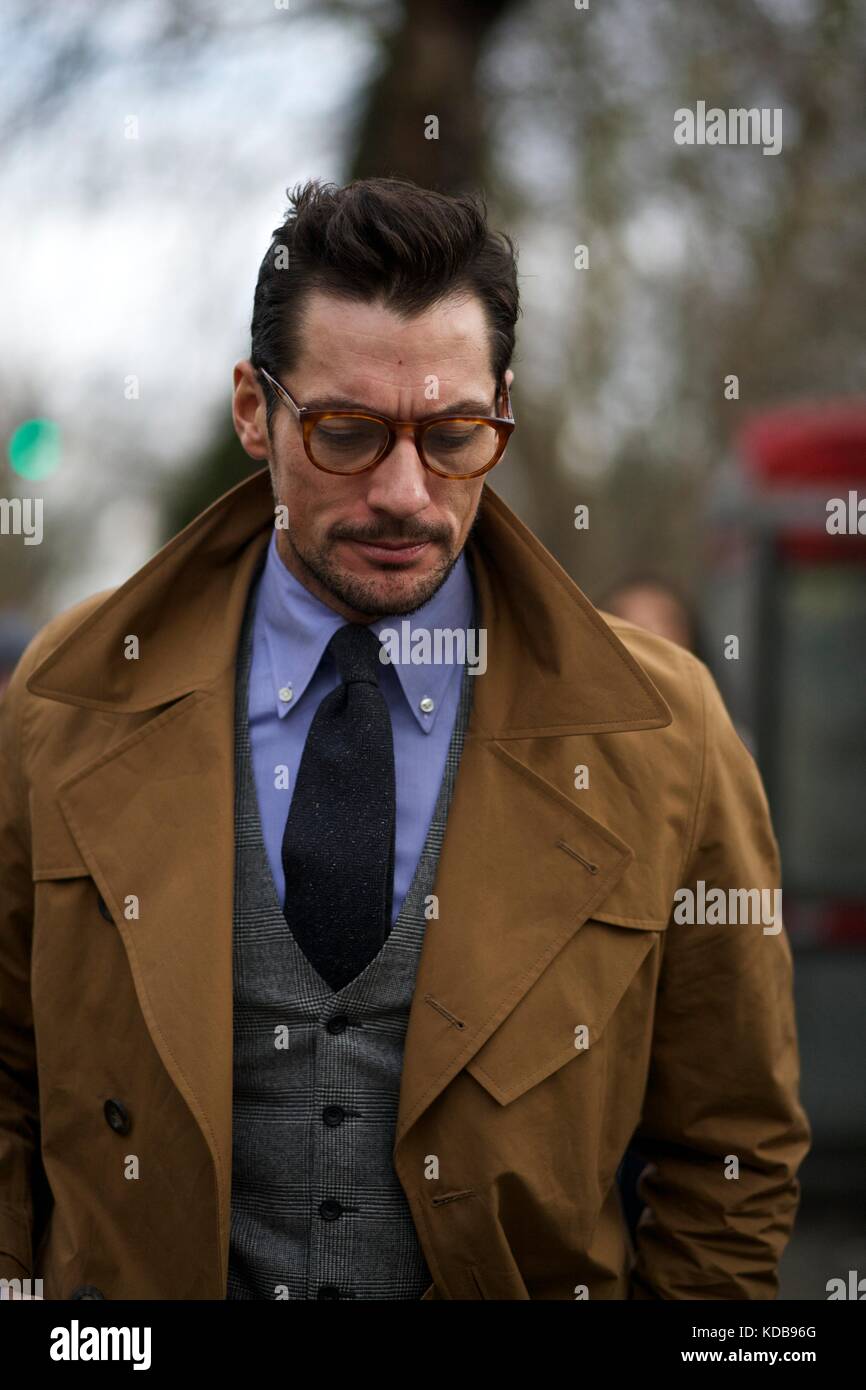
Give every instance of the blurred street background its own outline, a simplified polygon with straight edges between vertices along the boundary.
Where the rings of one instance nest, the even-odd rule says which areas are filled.
[[[517,241],[522,305],[512,398],[518,430],[491,482],[595,602],[690,645],[711,668],[765,779],[785,868],[785,919],[794,949],[804,1100],[814,1131],[797,1227],[782,1267],[782,1298],[826,1299],[826,1280],[866,1268],[866,517],[858,531],[858,499],[866,496],[866,16],[855,0],[456,0],[100,0],[49,6],[6,0],[0,15],[5,80],[0,89],[0,341],[4,498],[43,498],[42,543],[0,534],[0,688],[33,631],[81,597],[122,583],[195,514],[253,469],[232,431],[229,408],[233,362],[247,355],[254,278],[295,183],[394,174],[443,191],[482,189],[494,224]],[[781,109],[783,147],[678,145],[674,111],[706,107]],[[848,530],[827,531],[827,503],[845,501]],[[575,508],[586,505],[590,526],[575,527]]]

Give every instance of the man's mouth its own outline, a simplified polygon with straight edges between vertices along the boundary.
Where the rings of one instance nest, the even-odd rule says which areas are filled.
[[[383,541],[369,542],[351,539],[344,542],[353,546],[367,558],[391,565],[409,563],[421,555],[427,548],[430,542],[426,540],[420,541]]]

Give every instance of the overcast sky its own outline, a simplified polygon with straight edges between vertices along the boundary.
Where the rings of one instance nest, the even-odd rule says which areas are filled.
[[[0,349],[4,366],[4,435],[29,416],[54,418],[62,427],[63,465],[44,485],[46,537],[62,515],[83,539],[73,572],[45,597],[50,611],[127,577],[152,554],[156,541],[154,496],[160,475],[195,455],[229,397],[232,365],[248,351],[252,296],[259,262],[286,207],[285,187],[311,176],[340,180],[352,98],[375,55],[361,25],[297,16],[251,0],[232,0],[232,31],[207,47],[200,60],[155,64],[140,57],[148,7],[123,3],[99,25],[100,62],[52,119],[31,108],[29,123],[5,144],[0,189],[5,214],[0,231]],[[25,103],[43,66],[43,43],[57,41],[62,12],[45,18],[53,32],[7,34],[6,68]],[[125,400],[124,381],[132,373],[140,379],[140,400]],[[126,138],[133,117],[139,138]],[[244,15],[256,26],[245,34]]]
[[[0,350],[3,366],[0,418],[5,439],[25,419],[45,416],[61,426],[62,465],[43,485],[46,537],[37,561],[51,577],[32,616],[42,619],[97,589],[121,583],[152,555],[158,543],[156,500],[162,487],[209,442],[228,409],[233,363],[248,352],[252,297],[259,263],[285,211],[287,187],[312,176],[343,182],[358,97],[366,88],[379,51],[360,0],[338,19],[325,17],[314,0],[278,9],[272,0],[154,0],[89,0],[86,45],[73,46],[58,72],[50,61],[81,21],[79,3],[34,7],[31,0],[6,0],[0,14],[5,79],[0,93]],[[725,29],[718,6],[691,34],[650,21],[672,16],[665,0],[623,0],[591,10],[595,49],[605,62],[576,83],[572,48],[587,17],[560,0],[532,0],[498,31],[481,67],[493,153],[512,204],[525,212],[506,227],[518,240],[522,317],[518,324],[515,401],[563,395],[563,423],[551,467],[589,479],[608,468],[623,435],[643,429],[662,455],[700,455],[702,403],[693,391],[676,396],[678,292],[695,285],[693,303],[734,302],[755,269],[747,254],[762,220],[772,218],[784,163],[753,150],[712,151],[716,201],[659,177],[671,155],[673,110],[684,100],[677,64],[688,74],[693,58],[715,70],[714,44],[725,48],[732,89],[746,102],[776,103],[775,73]],[[629,133],[610,145],[622,212],[615,235],[593,241],[594,272],[611,297],[586,318],[586,279],[575,272],[572,248],[586,237],[595,204],[580,207],[581,132],[606,101],[609,130]],[[807,53],[815,0],[759,0],[759,10],[783,13],[789,34]],[[153,52],[153,26],[165,15],[197,15],[204,31]],[[576,350],[592,353],[600,335],[604,366],[595,396],[582,396]],[[497,475],[497,486],[520,511],[520,469]],[[786,140],[797,143],[796,112],[786,111]],[[137,376],[141,398],[125,400],[124,382]]]

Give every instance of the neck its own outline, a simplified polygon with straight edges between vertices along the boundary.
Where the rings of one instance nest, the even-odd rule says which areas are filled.
[[[367,624],[374,622],[376,616],[361,612],[349,606],[323,584],[309,568],[294,548],[286,531],[278,529],[276,543],[279,556],[285,566],[304,587],[318,599],[349,622]]]

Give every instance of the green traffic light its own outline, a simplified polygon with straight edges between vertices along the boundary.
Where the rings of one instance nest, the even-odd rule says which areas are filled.
[[[8,444],[8,455],[11,468],[18,475],[30,481],[38,481],[54,473],[59,466],[61,449],[59,425],[55,422],[47,419],[26,420],[13,433]]]

